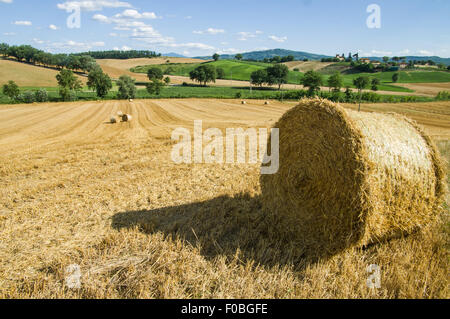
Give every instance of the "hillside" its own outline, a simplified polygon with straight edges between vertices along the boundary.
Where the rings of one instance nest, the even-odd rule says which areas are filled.
[[[446,65],[450,65],[450,58],[443,58],[436,56],[407,56],[405,57],[407,62],[415,60],[418,61],[426,61],[430,60],[436,63],[436,64],[443,63]],[[372,60],[374,60],[382,62],[384,58],[380,57],[368,57]]]
[[[284,57],[290,55],[294,56],[295,60],[302,60],[306,59],[311,60],[319,60],[323,58],[328,58],[329,56],[299,51],[295,51],[282,49],[271,49],[273,50],[257,51],[242,53],[244,60],[262,60],[266,58],[272,58],[276,56]],[[221,55],[221,59],[229,60],[230,59],[234,59],[236,55]],[[203,57],[196,57],[199,59],[211,59],[211,56],[205,56]]]
[[[57,87],[56,75],[60,72],[57,70],[13,61],[9,60],[4,60],[0,59],[0,85],[4,84],[11,80],[15,82],[20,86],[29,87]],[[86,78],[79,76],[80,79],[84,82],[86,82]]]

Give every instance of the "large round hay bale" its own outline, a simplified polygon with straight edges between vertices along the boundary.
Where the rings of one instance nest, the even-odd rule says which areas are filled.
[[[303,99],[298,106],[288,111],[274,127],[279,128],[280,140],[279,146],[280,168],[277,174],[261,176],[262,197],[265,206],[280,225],[280,229],[308,255],[333,254],[351,246],[363,246],[410,233],[433,221],[442,203],[445,191],[445,174],[439,154],[434,144],[416,124],[401,115],[357,112],[345,109],[327,100],[317,99],[309,100]]]
[[[128,114],[124,114],[122,117],[122,121],[124,122],[128,122],[132,120],[132,116]]]

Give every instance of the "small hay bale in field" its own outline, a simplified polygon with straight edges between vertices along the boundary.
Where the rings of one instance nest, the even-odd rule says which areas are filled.
[[[129,99],[129,102],[133,102],[133,99]]]
[[[266,105],[268,105],[271,104],[267,101],[266,100],[264,104]]]
[[[247,104],[247,102],[245,101],[241,101],[242,106],[243,105]]]
[[[128,122],[132,120],[132,116],[128,114],[124,114],[122,117],[122,121],[124,122]]]
[[[265,207],[279,224],[282,232],[309,256],[320,256],[336,253],[352,246],[364,246],[411,233],[434,220],[439,211],[446,191],[445,174],[439,153],[431,139],[412,121],[401,115],[357,112],[345,109],[329,101],[320,99],[303,99],[298,106],[288,111],[275,126],[280,129],[280,168],[277,174],[261,176],[262,199]]]
[[[124,114],[122,111],[118,111],[118,113],[117,114],[119,118],[122,118]]]
[[[116,124],[117,123],[117,119],[115,117],[111,117],[110,119],[110,123],[112,124]]]

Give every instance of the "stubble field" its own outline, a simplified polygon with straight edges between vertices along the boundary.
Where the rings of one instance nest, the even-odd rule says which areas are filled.
[[[234,100],[152,100],[62,103],[30,105],[1,105],[0,113],[0,298],[449,298],[448,205],[441,222],[408,237],[363,249],[354,248],[326,260],[314,261],[302,258],[288,239],[281,236],[276,224],[267,219],[260,200],[258,165],[174,164],[170,157],[174,142],[170,138],[172,130],[178,127],[192,128],[194,120],[203,120],[203,128],[271,127],[281,115],[295,104],[274,102],[266,106],[263,101],[250,101],[245,106]],[[418,121],[436,141],[445,157],[450,160],[450,102],[362,105],[365,111],[400,112]],[[381,266],[382,286],[377,290],[366,288],[367,268],[371,263]],[[65,282],[67,266],[79,265],[81,272],[81,289],[69,289]],[[119,111],[133,115],[133,122],[109,125],[109,117]]]

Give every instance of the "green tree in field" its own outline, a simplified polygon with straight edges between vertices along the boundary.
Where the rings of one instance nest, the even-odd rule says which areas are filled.
[[[263,83],[267,83],[267,77],[268,79],[267,71],[263,69],[259,70],[258,70],[251,73],[251,83],[254,85],[262,87],[265,84]]]
[[[201,65],[189,73],[190,77],[191,80],[196,81],[206,86],[208,82],[214,82],[216,81],[217,73],[215,67],[212,65]]]
[[[118,88],[118,93],[117,97],[120,99],[134,99],[136,95],[136,91],[135,80],[130,77],[127,75],[122,75],[117,82]]]
[[[359,112],[361,108],[361,104],[362,90],[366,88],[369,84],[369,78],[366,76],[361,76],[353,80],[353,82],[354,86],[358,89],[359,93],[359,110],[358,108]]]
[[[399,79],[399,73],[394,73],[392,77],[392,80],[395,84]]]
[[[280,90],[281,89],[281,85],[287,83],[288,78],[289,70],[287,66],[283,64],[277,64],[275,65],[266,69],[267,75],[267,82],[273,83],[278,85],[278,89]]]
[[[224,79],[225,77],[225,72],[223,68],[216,68],[217,76],[218,79]]]
[[[103,72],[101,68],[99,67],[90,71],[88,76],[88,80],[87,84],[90,89],[95,89],[96,92],[98,97],[103,98],[105,97],[112,88],[112,82],[109,76]]]
[[[336,72],[331,76],[329,77],[328,82],[328,86],[333,89],[334,92],[340,92],[340,91],[343,86],[343,78],[340,72]]]
[[[162,80],[164,76],[164,75],[161,69],[156,67],[153,67],[148,70],[147,75],[150,81],[155,80]]]
[[[55,75],[57,80],[59,88],[59,93],[65,102],[66,101],[74,99],[75,95],[75,92],[81,90],[82,86],[81,82],[74,74],[71,70],[66,69],[62,69],[59,74]]]
[[[374,91],[378,91],[378,86],[379,86],[381,82],[380,79],[376,78],[373,78],[371,81],[371,90]]]
[[[320,86],[324,85],[323,84],[323,78],[321,74],[315,71],[312,70],[305,73],[300,82],[303,86],[309,88],[308,91],[309,96],[313,96],[317,93],[316,92],[320,91]]]
[[[10,81],[6,84],[4,84],[2,90],[3,94],[7,96],[11,99],[15,99],[19,96],[20,92],[18,85],[13,81]]]
[[[164,80],[165,85],[169,85],[171,83],[171,79],[169,77],[165,77]]]
[[[0,46],[0,54],[4,56],[5,57],[9,56],[8,55],[9,47],[9,45],[5,43],[1,43]]]
[[[236,56],[235,54],[235,59],[239,60],[239,61],[243,59],[243,55],[241,54],[237,54]]]
[[[213,61],[218,61],[220,57],[221,56],[217,53],[216,53],[211,57],[215,60]]]
[[[146,86],[148,93],[152,95],[154,94],[159,95],[162,89],[165,85],[166,84],[162,81],[157,79],[153,79],[150,83],[146,84]]]

